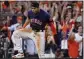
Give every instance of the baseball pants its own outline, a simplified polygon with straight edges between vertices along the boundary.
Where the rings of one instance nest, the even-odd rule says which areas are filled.
[[[17,30],[13,32],[12,39],[15,46],[14,45],[14,50],[18,50],[18,52],[23,53],[22,46],[21,41],[22,43],[22,39],[27,39],[28,38],[32,39],[32,40],[35,44],[36,49],[39,56],[42,54],[44,54],[45,46],[45,31],[36,32],[32,30],[32,32],[28,32],[19,30]]]

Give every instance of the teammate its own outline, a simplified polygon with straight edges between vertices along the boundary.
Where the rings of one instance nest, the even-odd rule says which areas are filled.
[[[19,53],[11,57],[16,58],[23,58],[24,56],[22,48],[22,44],[21,46],[17,41],[21,39],[20,38],[24,39],[29,38],[31,38],[35,44],[35,45],[39,58],[41,58],[40,55],[43,54],[44,54],[45,44],[45,28],[46,24],[49,24],[51,28],[52,30],[52,28],[55,29],[52,22],[53,22],[51,18],[50,20],[50,15],[46,12],[43,10],[39,8],[39,3],[37,2],[33,2],[31,3],[32,9],[33,10],[28,11],[28,18],[23,26],[23,28],[19,30],[14,31],[12,36],[12,40],[13,39],[17,42],[16,45],[18,48],[17,47],[18,52]],[[30,28],[26,29],[28,28],[24,28],[29,24],[30,24]]]
[[[5,26],[0,30],[8,30],[12,32],[13,31],[18,30],[16,29],[21,29],[22,27],[22,19],[23,21],[22,16],[17,16],[17,23],[10,26],[10,27]],[[17,46],[14,44],[16,43],[15,40],[12,40],[14,48],[14,54],[18,53],[17,52]],[[22,44],[22,40],[19,40],[18,44],[19,43],[21,46]],[[28,27],[28,26],[27,25],[27,27]]]

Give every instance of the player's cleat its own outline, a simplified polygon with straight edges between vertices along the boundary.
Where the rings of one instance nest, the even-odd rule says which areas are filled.
[[[23,53],[19,53],[13,56],[11,57],[14,58],[24,58],[24,54]]]

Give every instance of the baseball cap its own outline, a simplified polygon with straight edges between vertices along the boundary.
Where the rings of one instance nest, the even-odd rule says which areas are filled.
[[[32,2],[31,5],[33,7],[38,8],[39,7],[39,3],[35,1],[36,2]]]

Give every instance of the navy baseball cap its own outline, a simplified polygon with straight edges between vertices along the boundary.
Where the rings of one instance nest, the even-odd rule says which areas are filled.
[[[36,2],[32,2],[31,5],[32,7],[39,8],[39,3],[35,1]]]

